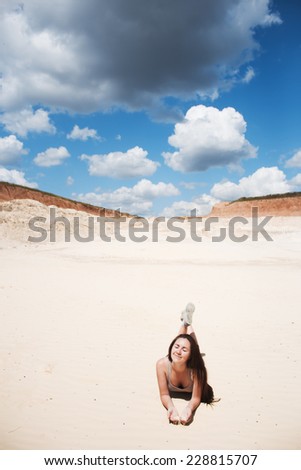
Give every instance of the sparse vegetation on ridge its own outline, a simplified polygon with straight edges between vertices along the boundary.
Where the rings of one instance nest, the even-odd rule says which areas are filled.
[[[245,197],[240,198],[232,201],[229,203],[232,204],[238,202],[242,202],[256,200],[274,199],[278,198],[297,197],[301,197],[301,192],[287,192],[289,193],[277,194],[271,194],[263,196]]]

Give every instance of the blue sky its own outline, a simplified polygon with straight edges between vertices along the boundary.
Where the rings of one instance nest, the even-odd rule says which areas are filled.
[[[1,43],[0,48],[0,180],[25,185],[89,203],[142,215],[188,215],[194,207],[200,215],[208,213],[214,203],[245,197],[301,190],[301,135],[300,130],[301,36],[299,27],[301,6],[297,0],[223,0],[144,0],[55,0],[51,2],[2,0],[0,8]]]

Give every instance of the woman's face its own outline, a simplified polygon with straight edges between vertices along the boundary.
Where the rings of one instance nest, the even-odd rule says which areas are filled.
[[[178,338],[174,344],[172,348],[171,353],[172,361],[179,363],[185,363],[189,360],[191,348],[190,342],[187,339],[183,338]]]

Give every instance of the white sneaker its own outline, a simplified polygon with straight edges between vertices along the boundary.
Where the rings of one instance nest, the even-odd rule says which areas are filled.
[[[183,311],[181,315],[181,319],[184,323],[185,326],[188,326],[192,324],[192,318],[195,308],[194,304],[190,303],[188,303],[185,310]]]

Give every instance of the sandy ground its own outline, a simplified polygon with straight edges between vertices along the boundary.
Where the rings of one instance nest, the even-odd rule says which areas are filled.
[[[213,244],[209,239],[199,244],[188,239],[180,243],[169,243],[162,239],[157,243],[112,242],[23,244],[11,239],[2,238],[0,242],[0,291],[1,301],[0,360],[0,449],[301,449],[300,397],[301,329],[300,325],[301,221],[296,218],[294,229],[285,234],[283,217],[274,227],[274,242],[265,241],[237,243],[228,240]],[[156,360],[167,353],[168,345],[178,331],[180,312],[189,300],[197,305],[193,323],[206,360],[210,382],[221,401],[212,408],[201,405],[192,424],[188,427],[170,425],[159,399],[155,371]],[[178,400],[179,409],[185,404]]]

